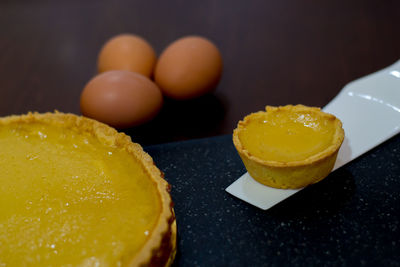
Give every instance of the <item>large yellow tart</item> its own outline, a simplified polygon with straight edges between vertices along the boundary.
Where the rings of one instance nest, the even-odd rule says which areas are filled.
[[[99,122],[76,115],[57,113],[31,114],[0,118],[0,266],[139,266],[144,265],[167,266],[171,264],[176,250],[176,224],[169,192],[170,187],[150,156],[143,151],[140,145],[133,143],[129,137]]]
[[[286,105],[288,106],[275,107],[267,106],[265,112],[252,113],[239,122],[233,134],[233,142],[249,174],[257,181],[265,185],[277,188],[300,188],[319,181],[326,177],[331,171],[335,163],[338,151],[344,139],[344,133],[341,121],[334,116],[323,112],[318,108],[301,105]]]

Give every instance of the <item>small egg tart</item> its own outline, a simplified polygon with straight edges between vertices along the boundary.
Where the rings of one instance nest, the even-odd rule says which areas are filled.
[[[0,118],[0,245],[0,266],[160,266],[168,266],[172,264],[176,250],[176,222],[170,193],[170,185],[163,179],[163,175],[140,145],[132,142],[130,137],[102,123],[84,117],[56,112],[43,114],[31,113],[24,115]]]
[[[333,115],[326,113],[315,107],[309,107],[302,105],[287,105],[278,107],[266,106],[266,112],[262,111],[250,114],[240,121],[233,133],[233,142],[249,174],[260,183],[271,187],[283,189],[292,189],[301,188],[319,181],[326,177],[333,169],[339,149],[344,139],[344,132],[341,121]]]

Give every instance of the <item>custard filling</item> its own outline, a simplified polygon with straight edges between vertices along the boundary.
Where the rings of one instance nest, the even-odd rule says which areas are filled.
[[[26,124],[22,123],[0,126],[0,266],[59,266],[61,261],[64,265],[83,266],[118,266],[123,265],[136,254],[149,237],[157,221],[161,205],[154,182],[150,180],[141,164],[130,154],[123,149],[105,145],[90,134],[37,122]]]
[[[239,138],[244,148],[251,154],[261,159],[268,161],[288,162],[299,161],[306,159],[328,148],[332,143],[333,137],[335,130],[334,120],[327,119],[323,119],[315,113],[302,111],[296,112],[284,110],[279,110],[275,111],[271,110],[267,112],[261,112],[252,114],[243,130],[239,134]]]

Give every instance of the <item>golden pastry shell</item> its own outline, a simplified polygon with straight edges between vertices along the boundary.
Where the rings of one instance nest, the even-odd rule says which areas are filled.
[[[30,113],[23,115],[13,115],[0,118],[0,126],[12,123],[20,123],[41,122],[59,126],[62,128],[73,128],[90,134],[106,145],[112,146],[126,150],[131,155],[140,162],[150,178],[154,181],[157,187],[161,202],[161,212],[159,215],[158,220],[148,240],[136,255],[132,255],[132,259],[129,265],[132,266],[154,265],[161,266],[170,266],[174,259],[176,251],[176,239],[177,231],[175,215],[173,209],[173,204],[170,194],[170,186],[164,178],[164,175],[155,165],[152,158],[147,154],[139,144],[132,142],[131,138],[123,133],[119,133],[113,128],[98,121],[81,116],[56,111],[53,113]]]
[[[239,134],[253,118],[264,112],[263,111],[247,115],[243,120],[239,121],[237,128],[233,131],[233,142],[248,172],[254,179],[263,184],[271,187],[285,189],[289,188],[291,189],[300,188],[319,181],[326,177],[331,171],[335,163],[339,149],[344,139],[344,132],[341,121],[333,115],[321,111],[321,109],[316,107],[309,107],[302,105],[287,105],[278,107],[266,106],[266,112],[278,112],[282,111],[297,112],[305,112],[312,113],[324,120],[331,120],[335,125],[335,131],[333,135],[333,139],[331,145],[325,149],[303,160],[285,162],[261,159],[251,154],[243,145],[239,138]]]

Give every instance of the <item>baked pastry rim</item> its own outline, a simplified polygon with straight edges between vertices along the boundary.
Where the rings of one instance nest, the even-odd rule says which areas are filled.
[[[132,266],[147,265],[157,263],[163,266],[168,266],[172,264],[176,251],[176,238],[177,232],[175,215],[173,209],[173,203],[170,194],[170,186],[164,178],[164,174],[156,167],[152,158],[143,149],[139,144],[132,142],[131,138],[125,134],[119,132],[107,125],[92,119],[74,114],[55,111],[54,113],[47,112],[47,113],[30,112],[22,115],[12,115],[0,118],[0,126],[12,123],[21,123],[42,122],[65,127],[71,127],[75,128],[79,131],[88,133],[99,140],[100,142],[126,150],[128,154],[132,155],[143,167],[145,171],[157,187],[157,191],[159,195],[161,212],[159,213],[157,221],[150,234],[147,241],[137,253],[133,255],[129,265]]]

